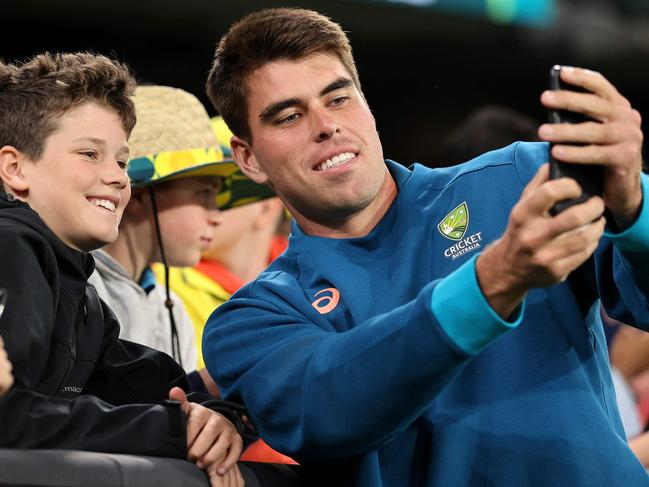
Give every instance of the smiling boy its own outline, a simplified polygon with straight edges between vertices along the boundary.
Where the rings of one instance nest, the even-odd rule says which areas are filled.
[[[61,448],[188,458],[206,470],[213,485],[240,485],[242,481],[236,465],[238,450],[223,448],[239,436],[233,425],[220,414],[188,400],[183,390],[188,388],[183,370],[166,355],[146,347],[118,339],[119,326],[111,309],[102,302],[87,281],[95,265],[88,252],[114,241],[131,192],[126,170],[129,153],[127,139],[136,121],[131,96],[135,83],[126,66],[102,56],[86,53],[64,54],[42,54],[21,64],[0,64],[0,175],[2,186],[0,209],[0,288],[8,289],[8,299],[0,327],[8,355],[13,364],[14,385],[0,400],[0,446],[20,448]]]

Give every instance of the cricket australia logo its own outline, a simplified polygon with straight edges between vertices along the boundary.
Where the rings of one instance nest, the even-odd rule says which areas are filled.
[[[482,241],[481,232],[478,232],[470,236],[465,238],[469,223],[469,210],[466,202],[462,202],[442,219],[437,226],[438,230],[445,238],[458,242],[444,251],[444,255],[453,260],[481,247],[480,241]]]

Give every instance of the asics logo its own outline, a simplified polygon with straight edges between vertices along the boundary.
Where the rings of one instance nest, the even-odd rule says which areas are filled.
[[[313,298],[319,298],[310,304],[321,314],[326,314],[332,311],[337,307],[339,300],[340,296],[340,292],[335,288],[327,288],[317,292]],[[317,297],[321,295],[321,297]]]

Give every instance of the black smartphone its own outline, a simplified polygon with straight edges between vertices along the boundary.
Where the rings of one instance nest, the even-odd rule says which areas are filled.
[[[583,202],[592,196],[597,195],[601,196],[603,189],[604,167],[599,165],[589,165],[565,163],[554,159],[550,152],[550,179],[555,179],[563,177],[568,177],[576,180],[582,188],[582,194],[577,198],[560,201],[551,209],[551,214],[555,215],[572,206]],[[593,120],[585,115],[571,111],[550,109],[549,114],[549,122],[554,124],[563,123],[580,123]],[[569,90],[581,92],[588,92],[581,87],[564,83],[560,78],[561,65],[555,65],[550,69],[549,90]],[[573,145],[584,145],[575,142]],[[550,149],[555,145],[551,143]]]

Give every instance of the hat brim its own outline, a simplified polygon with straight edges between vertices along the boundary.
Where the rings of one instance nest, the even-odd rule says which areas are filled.
[[[218,208],[223,211],[276,196],[272,189],[266,185],[256,183],[243,174],[234,161],[220,161],[212,163],[204,163],[199,166],[190,167],[156,179],[138,183],[131,183],[133,189],[138,189],[157,184],[189,177],[220,177],[224,179],[224,183],[216,198]]]
[[[132,187],[135,189],[164,182],[183,178],[194,177],[207,177],[211,176],[228,178],[240,170],[234,161],[220,161],[212,163],[204,163],[193,167],[189,167],[152,180],[135,183],[132,182]]]

